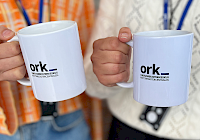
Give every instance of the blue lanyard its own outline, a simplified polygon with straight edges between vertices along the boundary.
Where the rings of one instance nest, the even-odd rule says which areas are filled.
[[[22,4],[21,0],[19,0],[20,4],[21,4],[22,12],[26,21],[27,21],[28,26],[32,25],[31,24],[31,22],[27,13],[25,9]],[[39,7],[39,19],[38,23],[42,23],[43,9],[43,0],[40,0]]]
[[[188,0],[188,2],[183,12],[178,25],[177,30],[181,30],[184,20],[191,5],[193,1],[194,0]],[[163,17],[164,23],[164,29],[167,30],[168,28],[168,1],[170,0],[164,0],[164,13]]]
[[[164,13],[163,17],[164,23],[164,29],[167,30],[168,28],[168,0],[164,0]]]

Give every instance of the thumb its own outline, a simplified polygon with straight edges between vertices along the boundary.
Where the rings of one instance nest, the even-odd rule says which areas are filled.
[[[131,30],[127,27],[122,27],[119,32],[118,37],[118,39],[122,42],[127,42],[131,40],[132,38]]]
[[[15,36],[15,33],[11,30],[1,25],[0,26],[0,38],[1,42],[4,41],[6,41],[10,39]]]

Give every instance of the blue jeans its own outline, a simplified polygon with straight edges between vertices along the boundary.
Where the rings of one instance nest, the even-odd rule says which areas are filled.
[[[17,132],[12,136],[0,135],[0,140],[91,140],[89,128],[84,118],[82,110],[79,110],[72,113],[56,117],[55,120],[53,117],[47,118],[43,118],[38,122],[30,124],[25,125],[18,128]]]

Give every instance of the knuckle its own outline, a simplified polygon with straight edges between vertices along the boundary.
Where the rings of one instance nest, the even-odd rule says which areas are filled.
[[[18,66],[20,66],[24,64],[24,61],[21,55],[19,55],[19,57],[18,55],[16,59],[15,62],[16,60],[15,64]]]
[[[99,48],[102,43],[100,43],[104,40],[102,39],[97,39],[99,40],[95,40],[93,43],[93,50],[97,49],[98,48]]]
[[[110,39],[110,43],[109,41],[110,46],[114,49],[118,47],[119,43],[119,41],[117,37],[111,37]]]
[[[3,59],[1,59],[0,62],[0,71],[5,71],[5,68],[7,68],[9,64]]]
[[[106,79],[101,77],[98,77],[99,82],[105,86],[109,85],[108,84]]]
[[[13,73],[13,79],[14,79],[18,80],[23,78],[25,75],[26,71],[24,65],[23,67],[17,68]]]
[[[124,78],[123,74],[119,74],[117,75],[116,75],[115,79],[115,83],[122,82]]]
[[[91,57],[91,61],[93,64],[93,68],[95,64],[95,67],[98,63],[99,65],[99,57],[95,56],[97,55],[92,55]]]
[[[93,43],[93,49],[95,49],[98,43],[98,40],[95,40]]]
[[[117,62],[121,62],[123,60],[123,56],[122,53],[116,53],[115,56],[115,61]]]
[[[19,43],[15,41],[11,42],[8,42],[8,44],[9,52],[13,54],[17,54],[20,53]]]
[[[117,65],[113,65],[112,70],[114,74],[116,74],[120,72],[120,65],[116,64]]]

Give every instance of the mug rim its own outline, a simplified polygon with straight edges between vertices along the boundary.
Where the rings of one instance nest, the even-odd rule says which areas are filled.
[[[19,30],[16,34],[22,36],[38,36],[43,35],[50,34],[58,32],[71,28],[76,25],[76,22],[71,20],[61,20],[59,21],[53,21],[41,23],[28,26]],[[67,23],[71,23],[73,24],[69,26],[58,30],[46,32],[44,33],[40,33],[30,34],[20,33],[23,32],[25,30],[37,27],[37,26],[40,27],[38,26],[43,26],[49,24],[56,23],[54,24],[63,23],[65,22]]]
[[[155,31],[145,31],[141,32],[133,33],[133,36],[143,37],[150,38],[163,38],[178,37],[190,35],[193,35],[193,33],[188,31],[180,30],[155,30],[157,31],[153,30]],[[170,35],[155,35],[157,32],[157,34],[160,33],[170,33],[172,34]],[[178,33],[180,34],[173,34],[171,33]],[[151,34],[152,35],[147,35],[147,34]]]

